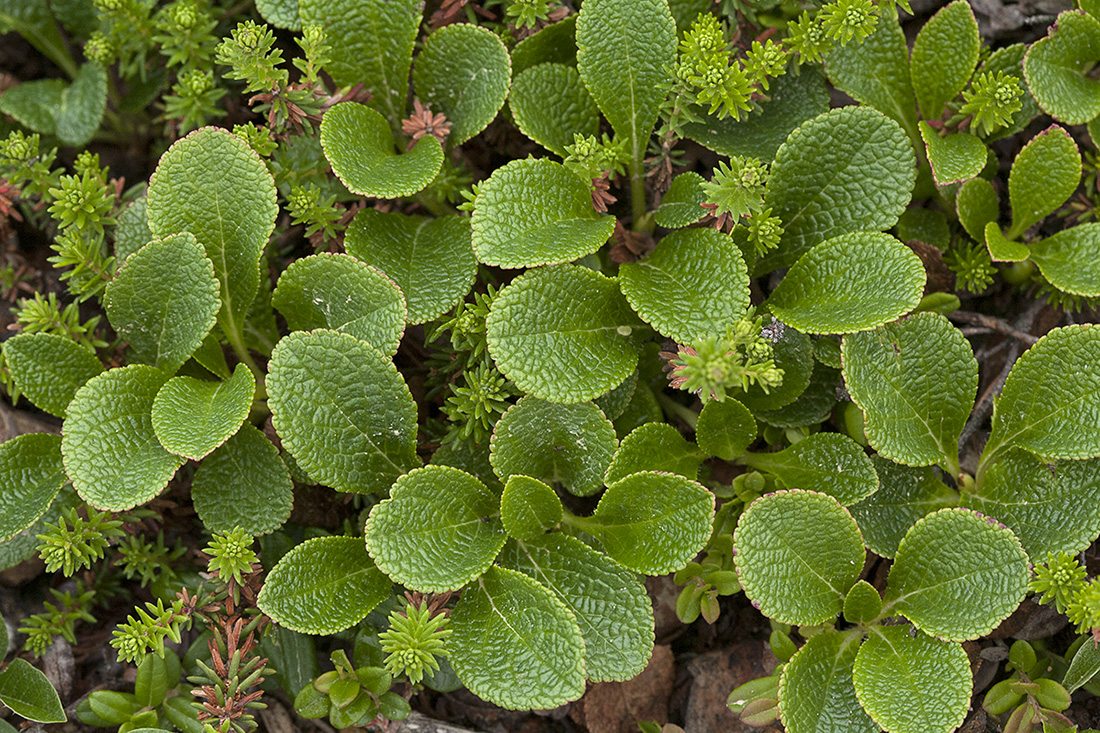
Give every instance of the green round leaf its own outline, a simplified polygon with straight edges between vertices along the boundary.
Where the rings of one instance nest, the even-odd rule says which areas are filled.
[[[845,382],[853,400],[864,411],[866,437],[879,453],[898,462],[918,466],[941,462],[955,468],[958,460],[958,439],[974,404],[978,385],[978,366],[966,337],[943,316],[928,312],[916,314],[904,320],[881,326],[873,331],[846,335],[842,345]]]
[[[1018,238],[1030,227],[1052,213],[1070,197],[1080,182],[1082,170],[1082,162],[1076,143],[1066,131],[1057,125],[1052,125],[1037,135],[1016,155],[1009,177],[1009,198],[1013,213],[1012,226],[1005,236],[1010,240]]]
[[[185,232],[151,242],[126,260],[116,276],[107,286],[104,297],[104,306],[112,326],[130,345],[135,359],[172,373],[179,369],[201,343],[214,324],[220,307],[218,282],[213,265],[192,234]]]
[[[779,452],[771,453],[745,453],[740,458],[740,462],[757,469],[769,472],[778,478],[784,487],[806,489],[827,494],[846,507],[874,493],[878,486],[878,480],[872,463],[857,443],[847,436],[836,433],[816,433]]]
[[[40,409],[59,417],[64,417],[68,406],[77,390],[90,379],[103,372],[103,366],[93,352],[81,346],[71,339],[57,334],[40,332],[19,334],[3,342],[3,354],[9,371],[19,390]]]
[[[924,24],[914,43],[911,60],[911,78],[921,113],[925,119],[938,119],[943,112],[945,103],[953,99],[964,89],[975,69],[981,47],[978,25],[970,6],[965,0],[956,0],[943,8]]]
[[[453,126],[448,137],[448,147],[455,147],[482,131],[496,116],[508,95],[511,72],[511,61],[507,50],[498,36],[488,29],[469,24],[455,24],[440,28],[427,36],[417,58],[413,72],[414,89],[419,100],[435,113],[443,113]]]
[[[654,621],[651,603],[643,585],[634,574],[575,538],[555,532],[523,541],[510,541],[501,553],[500,565],[523,573],[545,586],[561,601],[575,618],[584,641],[584,661],[587,678],[595,682],[630,680],[643,671],[651,656],[654,639]]]
[[[258,11],[265,21],[278,28],[282,28],[294,31],[301,31],[302,23],[299,14],[299,0],[257,0],[256,6]]]
[[[409,324],[418,324],[433,320],[452,308],[468,293],[476,277],[477,261],[472,249],[469,220],[465,217],[447,216],[431,219],[395,213],[384,213],[366,207],[355,216],[345,235],[345,247],[348,254],[384,272],[399,286],[407,302]]]
[[[770,494],[753,502],[741,516],[734,534],[735,562],[741,585],[746,594],[765,615],[782,623],[813,625],[831,622],[842,610],[843,600],[861,572],[864,562],[864,545],[858,527],[848,511],[830,496],[810,491],[792,490]]]
[[[890,235],[870,232],[857,232],[833,238],[813,248],[794,264],[767,301],[772,312],[784,322],[802,331],[814,334],[847,333],[871,329],[912,311],[920,301],[926,279],[924,267],[915,253]]]
[[[979,493],[962,493],[962,504],[999,520],[1014,532],[1031,559],[1036,562],[1042,561],[1048,553],[1065,552],[1075,554],[1087,548],[1100,534],[1100,460],[1043,462],[1023,450],[1011,450],[998,458],[985,475]]]
[[[303,24],[317,23],[324,26],[331,48],[327,55],[332,59],[324,67],[337,86],[348,87],[361,83],[365,89],[371,90],[371,106],[379,111],[396,127],[405,115],[410,66],[423,12],[423,4],[418,0],[299,0],[299,11]]]
[[[861,705],[876,723],[892,733],[950,733],[963,723],[969,708],[973,682],[968,657],[960,644],[936,639],[921,633],[912,636],[907,626],[875,627],[857,654],[853,670],[853,679],[857,697]]]
[[[906,210],[899,219],[897,226],[897,237],[904,242],[916,240],[933,245],[942,251],[946,251],[950,247],[952,235],[946,217],[942,211],[915,207]],[[985,161],[985,153],[983,153],[983,164]],[[839,363],[834,366],[839,368]]]
[[[108,79],[105,69],[97,63],[89,62],[82,66],[70,86],[63,90],[56,116],[56,133],[59,139],[67,145],[78,147],[86,145],[97,131],[103,118],[107,100]]]
[[[705,458],[705,454],[682,436],[676,428],[666,423],[653,422],[644,424],[635,429],[624,438],[604,476],[604,483],[609,485],[639,471],[662,471],[681,475],[692,480],[697,478],[699,467]]]
[[[599,110],[575,68],[561,64],[544,63],[516,74],[509,96],[509,105],[517,126],[526,136],[563,158],[568,154],[566,147],[574,144],[574,133],[593,138],[599,131]]]
[[[917,468],[901,465],[874,454],[871,458],[880,484],[874,493],[849,508],[858,523],[868,548],[882,557],[893,558],[901,541],[909,529],[922,517],[937,509],[957,505],[959,495],[944,484],[930,467]]]
[[[1037,264],[1044,277],[1056,288],[1064,292],[1089,297],[1100,297],[1100,223],[1087,223],[1067,228],[1046,239],[1033,243],[1030,248],[1031,259]]]
[[[480,479],[485,485],[498,494],[503,491],[504,485],[495,474],[490,461],[489,446],[484,442],[478,443],[469,438],[465,440],[454,440],[444,444],[433,453],[429,464],[447,466],[459,469]]]
[[[563,516],[563,509],[561,501],[554,490],[541,481],[527,476],[517,474],[509,477],[501,497],[500,512],[503,525],[510,536],[523,540],[532,539],[560,523]]]
[[[1028,558],[1015,535],[1003,525],[969,510],[959,508],[939,510],[919,520],[908,532],[900,544],[890,572],[885,601],[891,612],[903,614],[922,630],[945,639],[962,640],[978,638],[988,633],[1017,608],[1027,590]]]
[[[118,223],[114,231],[115,243],[115,255],[118,263],[124,263],[129,256],[135,253],[155,238],[149,228],[146,206],[148,196],[142,195],[123,209],[118,218]]]
[[[329,635],[354,626],[390,594],[392,583],[373,563],[361,538],[334,536],[309,539],[289,551],[269,573],[257,600],[259,608],[280,626],[306,634]]]
[[[1089,643],[1087,639],[1079,648],[1071,661],[1063,681],[1066,690],[1072,693],[1095,677],[1100,671],[1100,651],[1095,644]]]
[[[366,106],[344,101],[332,107],[324,115],[321,125],[320,139],[325,155],[336,175],[352,193],[379,198],[395,198],[412,195],[426,187],[440,170],[444,155],[439,141],[431,135],[422,136],[409,151],[401,154],[396,153],[390,127],[381,114]]]
[[[867,715],[857,700],[852,678],[854,662],[860,646],[860,635],[827,631],[812,636],[783,668],[779,685],[779,711],[784,727],[791,733],[878,733],[879,729]]]
[[[675,474],[639,471],[608,487],[591,518],[579,525],[599,539],[608,555],[627,568],[649,575],[659,575],[683,568],[704,546],[710,537],[714,513],[714,496],[697,482]]]
[[[404,331],[407,313],[403,294],[396,284],[382,273],[348,255],[322,253],[294,261],[282,274],[272,295],[272,306],[286,318],[288,326],[292,331],[325,328],[349,334],[376,347],[388,356],[395,354]]]
[[[63,425],[62,451],[66,471],[78,493],[89,504],[102,510],[123,511],[151,500],[161,492],[186,459],[166,451],[157,439],[151,420],[151,410],[158,391],[168,379],[167,374],[153,367],[133,365],[108,371],[87,382],[75,395],[68,408],[68,416]]]
[[[396,478],[419,464],[415,449],[417,427],[416,406],[406,385],[391,361],[373,347],[346,334],[320,330],[293,333],[282,339],[273,351],[266,383],[274,425],[286,449],[312,478],[339,491],[384,494]]]
[[[1087,73],[1100,58],[1100,22],[1090,14],[1080,11],[1066,11],[1059,15],[1048,36],[1031,45],[1024,58],[1023,67],[1028,89],[1045,113],[1067,124],[1085,123],[1100,114],[1100,84]]]
[[[498,420],[490,442],[490,460],[497,475],[504,481],[516,473],[533,477],[551,484],[557,484],[579,497],[594,494],[601,488],[604,474],[612,460],[618,446],[613,426],[593,403],[557,404],[528,396],[523,398]]]
[[[57,497],[43,515],[30,527],[19,532],[8,541],[0,542],[0,570],[11,568],[36,554],[39,541],[36,536],[47,531],[46,524],[56,524],[63,510],[79,506],[82,503],[76,492],[68,488],[63,488]]]
[[[521,389],[537,397],[557,402],[578,402],[594,398],[619,385],[636,367],[638,355],[631,335],[643,325],[631,310],[615,281],[589,269],[575,266],[532,269],[516,278],[500,292],[486,321],[488,348],[501,371]]]
[[[845,620],[854,624],[867,624],[879,618],[882,610],[882,599],[877,590],[871,584],[864,580],[860,580],[851,589],[845,599],[843,609]]]
[[[832,110],[813,119],[794,130],[776,154],[765,202],[784,223],[784,233],[779,247],[757,262],[756,273],[763,273],[792,264],[806,252],[825,240],[853,232],[880,231],[894,225],[910,201],[916,169],[913,145],[896,122],[869,107],[849,106]]]
[[[593,208],[588,183],[562,165],[546,159],[513,160],[494,171],[490,178],[480,185],[471,220],[473,232],[472,244],[479,261],[507,269],[569,262],[598,250],[613,233],[615,221],[613,217],[597,213]]]
[[[627,140],[634,161],[641,161],[657,119],[661,103],[665,99],[669,69],[674,65],[676,53],[676,26],[665,0],[595,0],[581,7],[576,26],[577,65],[584,82],[618,138]]]
[[[817,346],[820,341],[815,344],[815,361],[809,384],[795,401],[775,410],[757,410],[755,416],[759,421],[772,426],[784,428],[816,425],[827,419],[838,402],[838,387],[843,384],[840,372],[818,360],[821,351]],[[835,353],[839,361],[839,345]]]
[[[47,723],[64,723],[67,719],[58,695],[53,686],[44,674],[25,660],[16,657],[0,673],[0,701],[17,714],[28,720]]]
[[[150,181],[147,202],[148,223],[154,236],[162,238],[189,231],[204,249],[221,287],[218,320],[227,334],[239,332],[259,289],[259,261],[274,227],[278,209],[274,181],[265,164],[244,140],[222,129],[207,127],[195,131],[174,143],[162,157]]]
[[[739,248],[730,237],[712,228],[698,228],[674,232],[666,236],[647,257],[635,263],[626,263],[620,266],[621,289],[634,310],[660,333],[680,343],[690,343],[698,338],[724,335],[728,326],[742,318],[749,303],[749,286],[747,270]]]
[[[769,80],[770,86],[766,98],[758,101],[759,109],[737,121],[732,115],[720,120],[715,115],[705,115],[701,121],[685,123],[683,127],[685,136],[722,155],[752,157],[767,161],[774,159],[777,151],[791,133],[803,123],[829,110],[829,92],[822,75],[809,66],[804,66],[798,74],[787,73]],[[666,225],[658,219],[658,224]]]
[[[514,78],[527,69],[541,63],[556,63],[575,66],[577,49],[575,40],[576,14],[571,14],[559,22],[546,26],[534,34],[521,40],[512,50],[511,59]]]
[[[1100,374],[1094,366],[1100,362],[1100,326],[1084,325],[1052,329],[1017,360],[994,407],[991,435],[984,453],[986,458],[1005,445],[1016,445],[1044,457],[1078,459],[1100,456]]]
[[[42,433],[33,433],[19,436],[0,444],[0,542],[7,542],[20,532],[31,526],[46,513],[61,489],[68,480],[62,462],[60,436]]]
[[[707,199],[702,187],[704,180],[700,174],[689,171],[676,176],[661,201],[660,205],[654,213],[654,220],[661,226],[668,228],[679,228],[688,226],[702,218],[706,211],[701,205]]]
[[[392,487],[389,498],[373,507],[366,525],[367,547],[379,568],[395,581],[409,588],[429,594],[456,590],[485,572],[503,546],[507,535],[499,518],[500,498],[475,477],[457,469],[443,466],[428,466],[403,475]]]
[[[752,414],[745,406],[736,400],[728,399],[722,402],[708,401],[700,412],[696,430],[696,439],[700,448],[707,453],[730,462],[740,456],[757,437],[757,426]]]
[[[44,79],[18,84],[5,91],[0,98],[0,112],[11,116],[18,122],[33,131],[48,134],[56,134],[56,117],[66,85],[63,79]]]
[[[238,526],[252,536],[268,534],[281,527],[290,516],[293,500],[293,485],[289,473],[276,448],[261,431],[251,425],[243,425],[236,433],[202,462],[196,470],[191,489],[191,494],[195,509],[207,530],[211,532],[227,532]]]
[[[474,694],[504,708],[519,710],[555,708],[582,695],[585,689],[584,643],[576,620],[560,600],[536,581],[517,571],[492,567],[465,590],[451,614],[450,661],[461,682]]]
[[[593,400],[609,420],[613,421],[619,418],[623,413],[633,397],[637,384],[638,377],[637,372],[633,372],[618,386]]]
[[[956,209],[960,223],[971,237],[979,242],[984,241],[986,228],[990,222],[996,222],[999,216],[999,203],[997,194],[990,182],[981,178],[972,178],[964,183],[959,189],[956,195]]]
[[[158,391],[152,407],[152,423],[158,439],[169,452],[199,461],[235,433],[248,416],[255,391],[255,379],[251,371],[243,364],[238,364],[231,378],[224,382],[206,382],[190,377],[182,376],[171,379]]]
[[[985,166],[988,154],[985,144],[975,135],[964,132],[956,132],[942,136],[926,122],[920,121],[919,126],[936,184],[942,186],[960,182],[976,177]]]

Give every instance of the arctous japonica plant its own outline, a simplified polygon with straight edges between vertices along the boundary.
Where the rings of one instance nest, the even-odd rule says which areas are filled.
[[[0,446],[0,566],[41,554],[49,571],[80,576],[78,589],[26,623],[28,657],[96,622],[99,601],[125,582],[151,596],[113,634],[121,660],[139,665],[135,689],[97,690],[73,707],[88,725],[247,731],[264,688],[279,685],[302,715],[343,728],[407,716],[414,691],[466,689],[507,709],[551,709],[582,697],[588,682],[628,681],[647,667],[654,646],[654,615],[642,578],[676,572],[681,619],[715,621],[723,598],[742,592],[772,621],[781,670],[730,698],[746,720],[806,731],[948,732],[962,724],[975,692],[964,642],[983,638],[1022,603],[1034,564],[1046,562],[1031,590],[1058,589],[1083,637],[1100,628],[1096,587],[1050,558],[1080,554],[1100,536],[1100,328],[1072,323],[1037,338],[990,314],[959,310],[985,293],[1084,308],[1100,291],[1095,223],[1058,228],[1053,219],[1091,169],[1092,183],[1066,212],[1084,221],[1095,207],[1095,168],[1074,131],[1095,91],[1086,73],[1100,28],[1086,6],[1033,45],[984,50],[972,10],[959,0],[926,21],[909,49],[893,0],[834,0],[819,7],[656,0],[441,2],[429,16],[415,0],[257,0],[263,24],[205,0],[94,0],[78,25],[49,9],[15,12],[0,0],[0,24],[18,31],[71,78],[30,81],[0,94],[0,110],[22,125],[0,143],[0,165],[27,226],[45,230],[68,294],[23,300],[0,367],[7,393],[60,420],[60,432],[22,435]],[[1063,701],[1097,673],[1087,638],[1060,676],[1020,657],[986,709],[1020,720],[1062,725]],[[0,699],[28,720],[62,721],[65,710],[43,675],[21,657],[0,671]],[[983,448],[972,447],[988,416],[976,349],[952,320],[1015,339]],[[142,134],[156,152],[148,182],[128,188],[80,144]],[[1002,176],[991,142],[1012,137],[1018,150]],[[173,541],[212,534],[205,564]],[[865,573],[868,552],[893,562],[884,584]],[[831,110],[830,84],[858,102]],[[82,41],[83,63],[71,57],[65,38]],[[31,286],[12,269],[10,292]]]

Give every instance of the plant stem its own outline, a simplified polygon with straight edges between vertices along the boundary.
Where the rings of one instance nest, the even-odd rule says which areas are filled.
[[[631,167],[631,181],[632,219],[632,229],[640,232],[640,227],[644,226],[646,210],[644,175],[644,170],[640,153],[637,149]]]
[[[694,431],[697,425],[699,414],[688,407],[676,401],[662,391],[655,393],[659,404],[666,413],[670,413],[681,419]]]

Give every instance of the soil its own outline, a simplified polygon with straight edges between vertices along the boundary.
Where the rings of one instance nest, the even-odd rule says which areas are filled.
[[[741,595],[723,598],[717,623],[680,624],[674,610],[678,589],[667,576],[647,580],[656,616],[656,646],[647,670],[630,682],[591,684],[582,699],[555,710],[519,713],[500,709],[462,691],[446,694],[424,691],[413,696],[414,717],[390,727],[391,733],[439,733],[469,730],[512,733],[624,733],[638,731],[637,721],[678,724],[690,733],[735,733],[750,729],[725,707],[727,694],[738,685],[771,672],[778,663],[768,647],[769,622]],[[986,410],[1010,365],[1028,343],[1003,331],[1002,323],[1033,337],[1068,322],[1100,322],[1094,310],[1073,316],[1005,288],[980,297],[963,293],[965,311],[997,315],[1002,321],[992,326],[978,319],[958,323],[971,338],[981,368],[980,403]],[[60,639],[46,652],[43,667],[72,713],[77,701],[94,689],[132,689],[133,668],[119,665],[108,643],[111,629],[131,612],[135,601],[150,600],[141,594],[97,612],[99,623],[78,625],[78,643],[72,646]],[[964,729],[969,733],[1000,729],[980,711],[980,697],[1001,671],[1013,639],[1043,639],[1053,649],[1063,649],[1074,637],[1064,618],[1028,601],[988,637],[967,644],[975,679],[975,707]],[[1040,38],[1059,12],[1072,6],[1068,0],[970,0],[986,41],[996,46]],[[0,259],[28,272],[28,289],[63,294],[63,287],[45,259],[50,253],[41,235],[12,220],[1,228]],[[34,559],[0,573],[0,610],[12,633],[22,617],[40,611],[55,578],[44,574],[42,561]],[[499,122],[464,147],[474,173],[480,178],[507,160],[536,152],[536,147],[507,123]],[[0,45],[0,84],[60,75],[16,34],[7,34]],[[198,549],[204,542],[188,505],[186,486],[176,486],[153,504],[165,517],[160,527],[168,538]],[[295,522],[333,527],[356,513],[341,494],[305,488],[296,498]],[[95,149],[113,173],[135,183],[149,176],[160,153],[146,141],[132,141],[125,147],[99,145]],[[282,733],[301,730],[332,730],[324,722],[299,720],[292,712],[292,702],[277,688],[264,697],[269,706],[260,716],[261,730]],[[25,432],[58,432],[59,421],[36,412],[24,402],[15,410],[0,402],[0,442]],[[1100,699],[1079,691],[1067,715],[1082,727],[1100,727]],[[933,252],[915,245],[928,269],[933,289],[950,290],[952,277]],[[910,36],[944,3],[939,0],[912,0],[915,17],[904,22]],[[685,163],[702,171],[717,161],[709,150],[686,144]],[[864,577],[881,589],[889,563],[877,559],[868,562]],[[1017,151],[1010,143],[996,148],[1006,170]],[[1087,556],[1090,574],[1100,573],[1100,553],[1095,546]],[[48,731],[92,730],[75,723],[45,726]],[[416,347],[403,347],[397,359],[417,360]],[[13,322],[6,307],[0,307],[0,331]],[[238,109],[226,122],[230,125],[248,118],[248,110]],[[1,294],[10,303],[26,291]],[[972,446],[974,455],[983,436],[974,433]]]

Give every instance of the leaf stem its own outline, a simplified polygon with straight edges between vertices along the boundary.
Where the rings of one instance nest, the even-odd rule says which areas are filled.
[[[696,430],[699,414],[690,408],[673,399],[662,391],[654,393],[657,399],[659,404],[666,413],[671,413],[685,422],[692,431]]]
[[[637,232],[645,225],[646,205],[645,197],[644,170],[640,152],[636,149],[631,166],[631,190],[632,212],[632,229]]]

